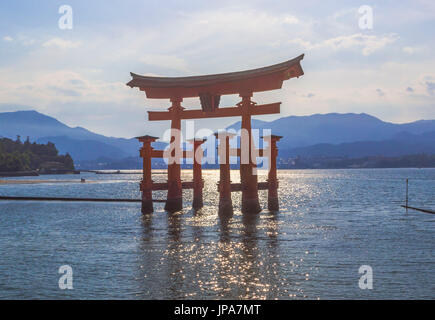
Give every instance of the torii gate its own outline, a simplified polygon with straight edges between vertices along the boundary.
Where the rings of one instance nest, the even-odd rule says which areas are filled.
[[[249,159],[245,164],[241,160],[240,170],[242,198],[242,213],[257,213],[261,211],[258,198],[258,190],[259,186],[256,173],[254,171],[256,165],[251,157],[253,151],[251,125],[251,116],[256,115],[275,114],[280,113],[280,102],[262,105],[258,105],[251,100],[253,93],[281,89],[283,81],[304,75],[300,62],[305,55],[301,55],[293,59],[276,65],[245,71],[211,75],[184,77],[157,77],[143,76],[131,73],[133,79],[126,85],[144,90],[148,99],[169,99],[173,105],[166,112],[148,112],[150,121],[171,120],[171,143],[176,149],[174,153],[185,157],[186,153],[180,150],[181,146],[180,135],[176,133],[181,130],[181,120],[228,117],[241,116],[241,126],[248,134],[249,154],[245,156]],[[168,165],[168,182],[164,186],[157,187],[159,191],[166,187],[168,191],[165,210],[171,212],[182,210],[182,192],[183,184],[187,187],[193,187],[188,183],[181,183],[180,161]],[[153,202],[149,195],[152,190],[157,190],[153,185],[150,174],[145,172],[145,162],[148,169],[148,160],[144,159],[144,179],[141,185],[143,197],[148,193],[147,202]],[[234,107],[220,108],[219,104],[221,95],[229,95],[238,94],[243,100]],[[183,98],[199,97],[202,109],[194,110],[187,110],[181,106]],[[141,156],[147,152],[148,157],[163,157],[147,145],[156,140],[154,137],[144,136],[139,139],[145,144]],[[277,185],[277,182],[268,181],[270,185]],[[277,181],[276,173],[271,176]],[[279,138],[274,138],[274,146]]]

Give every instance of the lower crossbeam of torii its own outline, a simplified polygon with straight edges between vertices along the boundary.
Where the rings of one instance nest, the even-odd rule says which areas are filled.
[[[171,121],[171,145],[174,149],[170,157],[187,158],[186,152],[181,150],[181,137],[180,133],[182,120],[230,117],[241,117],[241,130],[247,133],[247,138],[240,140],[242,144],[236,155],[242,157],[241,150],[248,150],[247,161],[240,161],[240,184],[230,182],[230,165],[220,158],[220,179],[218,187],[220,197],[219,214],[232,214],[231,192],[242,192],[242,212],[248,214],[255,214],[261,211],[258,195],[258,189],[268,189],[268,210],[275,211],[279,210],[278,199],[278,182],[276,170],[276,159],[278,152],[276,144],[281,137],[272,135],[264,138],[268,141],[269,155],[269,172],[267,182],[259,183],[257,178],[255,157],[252,153],[256,150],[252,138],[251,117],[256,115],[279,114],[281,102],[259,105],[252,101],[252,97],[255,92],[262,92],[272,90],[281,89],[284,81],[304,75],[300,62],[305,55],[301,55],[293,59],[279,64],[266,67],[245,71],[202,76],[180,77],[156,77],[142,76],[131,73],[133,79],[126,85],[136,87],[145,92],[148,99],[170,99],[171,107],[166,111],[149,112],[149,121]],[[153,212],[152,190],[168,190],[165,208],[169,213],[183,210],[182,190],[191,187],[194,191],[192,207],[199,210],[203,205],[202,192],[204,185],[202,178],[200,158],[193,156],[194,181],[182,183],[180,161],[169,161],[168,166],[168,178],[166,183],[154,183],[151,174],[151,158],[165,158],[164,153],[153,149],[151,145],[158,138],[149,136],[137,137],[143,144],[140,154],[143,159],[143,176],[141,184],[142,198],[142,210],[143,214]],[[242,101],[235,106],[223,108],[219,107],[221,95],[239,94]],[[201,109],[195,110],[185,109],[181,104],[184,98],[193,98],[198,97],[201,103]],[[226,158],[229,162],[229,135],[217,135],[219,142],[219,148],[226,151]],[[194,150],[193,155],[198,154],[202,156],[201,145],[205,140],[191,140]]]

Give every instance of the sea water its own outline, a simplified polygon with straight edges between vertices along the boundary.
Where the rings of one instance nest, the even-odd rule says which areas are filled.
[[[409,178],[409,205],[435,210],[435,169],[365,169],[361,170],[279,170],[280,211],[274,214],[266,210],[255,216],[243,216],[240,211],[241,194],[233,193],[234,216],[228,220],[218,218],[218,171],[205,170],[204,208],[196,213],[191,208],[192,190],[184,191],[184,211],[173,214],[165,213],[163,203],[155,203],[155,213],[146,217],[140,213],[140,203],[44,202],[26,202],[0,201],[0,299],[9,299],[281,299],[435,299],[435,215],[403,209],[406,188],[405,179]],[[140,174],[130,172],[123,174],[96,175],[88,172],[79,175],[14,178],[24,180],[69,180],[55,183],[0,185],[0,195],[16,196],[138,198]],[[64,265],[71,266],[73,290],[59,288],[59,268]],[[373,289],[361,289],[359,268],[364,265],[372,269]],[[259,191],[262,208],[267,208],[267,191]],[[182,179],[192,180],[191,171],[184,170]],[[164,199],[166,192],[154,192],[154,199]],[[165,175],[158,171],[154,181],[164,181]],[[239,181],[238,171],[231,171],[232,181]],[[259,181],[266,181],[266,172],[259,172]],[[86,183],[70,183],[81,178],[86,179]]]

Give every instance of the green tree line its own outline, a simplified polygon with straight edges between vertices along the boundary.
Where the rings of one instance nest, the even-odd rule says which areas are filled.
[[[0,138],[0,172],[26,171],[29,170],[40,170],[43,166],[47,166],[54,163],[66,170],[75,170],[73,160],[69,154],[59,156],[58,151],[53,143],[49,142],[46,144],[38,144],[35,142],[31,143],[28,137],[25,142],[21,142],[19,135],[15,141],[7,138]]]

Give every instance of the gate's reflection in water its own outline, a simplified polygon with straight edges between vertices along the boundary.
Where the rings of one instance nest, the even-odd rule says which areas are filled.
[[[140,268],[142,289],[136,294],[141,298],[162,298],[177,299],[188,298],[203,299],[208,298],[239,299],[256,298],[263,299],[276,297],[280,281],[278,277],[279,260],[277,235],[278,231],[278,223],[276,214],[265,212],[260,215],[245,215],[237,214],[232,217],[215,216],[218,222],[211,228],[200,223],[188,224],[189,217],[198,222],[210,218],[210,212],[192,210],[191,212],[165,213],[167,217],[167,237],[156,238],[164,231],[153,229],[153,215],[143,215],[142,220],[143,233],[142,238]],[[159,297],[147,295],[149,285],[155,286],[157,281],[161,289]],[[156,244],[162,245],[161,241],[166,241],[166,248],[164,252],[158,250]],[[209,232],[219,233],[219,237],[217,241],[213,239]]]

